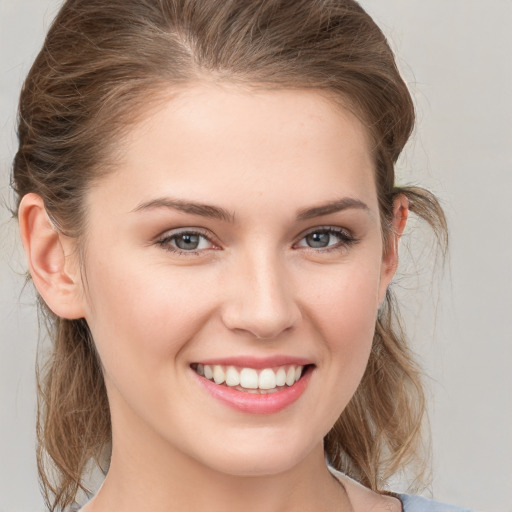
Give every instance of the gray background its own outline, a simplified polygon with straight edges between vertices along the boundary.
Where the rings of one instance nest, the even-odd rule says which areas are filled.
[[[445,273],[435,276],[423,265],[430,243],[423,243],[420,249],[402,252],[404,267],[394,286],[406,303],[405,312],[416,349],[428,374],[434,461],[433,495],[438,499],[483,511],[512,512],[512,207],[510,197],[512,177],[512,0],[363,0],[362,5],[374,16],[389,38],[415,98],[418,111],[418,128],[399,165],[399,182],[425,184],[442,198],[451,227],[451,257]],[[0,512],[43,511],[35,470],[33,425],[35,404],[34,363],[38,329],[30,289],[23,291],[25,265],[17,238],[17,230],[4,208],[0,212]],[[21,82],[41,44],[44,32],[61,2],[54,0],[0,0],[0,196],[3,202],[9,199],[8,180],[10,161],[15,149],[14,128],[16,99]],[[408,238],[423,238],[414,229]]]

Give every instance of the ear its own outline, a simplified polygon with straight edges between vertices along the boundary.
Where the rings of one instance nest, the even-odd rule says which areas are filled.
[[[402,193],[394,199],[393,216],[391,224],[391,230],[388,236],[384,250],[381,271],[381,276],[379,292],[379,305],[384,301],[386,291],[398,267],[398,259],[399,243],[407,222],[409,211],[409,205],[408,200]]]
[[[78,262],[73,252],[75,244],[56,229],[48,217],[42,198],[31,192],[23,197],[20,204],[18,215],[21,236],[28,263],[29,269],[34,283],[41,296],[47,305],[57,316],[69,319],[82,318],[84,314],[81,277]]]

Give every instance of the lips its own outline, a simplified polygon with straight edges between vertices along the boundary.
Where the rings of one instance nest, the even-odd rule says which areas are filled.
[[[226,386],[235,388],[241,391],[273,391],[286,386],[290,387],[296,383],[300,378],[305,367],[301,365],[287,365],[271,368],[257,369],[249,367],[243,367],[220,365],[204,365],[199,363],[191,366],[200,376],[202,376],[218,385],[226,384]]]
[[[225,404],[242,412],[261,414],[269,414],[278,412],[286,408],[296,401],[306,389],[315,366],[308,361],[300,359],[276,358],[262,360],[249,358],[243,359],[215,360],[198,362],[190,365],[199,382],[212,396]]]

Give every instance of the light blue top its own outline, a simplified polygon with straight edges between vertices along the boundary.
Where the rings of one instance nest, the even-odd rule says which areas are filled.
[[[389,493],[390,495],[395,497],[401,501],[402,507],[402,512],[471,512],[470,510],[446,504],[428,499],[420,496],[414,495],[395,493]],[[356,485],[360,485],[339,471],[328,465],[329,471],[345,486],[346,480],[354,482]]]
[[[432,500],[420,496],[397,493],[390,493],[400,500],[402,505],[402,512],[473,512],[470,510]],[[66,512],[81,512],[80,506],[77,503],[68,508]],[[342,473],[329,466],[328,468],[334,476],[338,479],[342,476]],[[88,497],[92,499],[92,495]]]
[[[430,500],[421,496],[402,494],[396,494],[402,503],[402,508],[403,512],[472,512],[467,509],[463,509],[458,507]]]
[[[394,494],[402,502],[402,512],[471,512],[470,510],[430,500],[421,496],[402,494]],[[80,512],[80,510],[76,507],[72,507],[68,512]]]

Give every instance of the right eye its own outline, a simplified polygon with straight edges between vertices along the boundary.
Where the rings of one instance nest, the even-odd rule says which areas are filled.
[[[196,253],[200,251],[217,248],[208,238],[208,237],[201,233],[196,231],[190,231],[183,231],[164,235],[157,243],[165,249],[173,252],[184,253]]]

